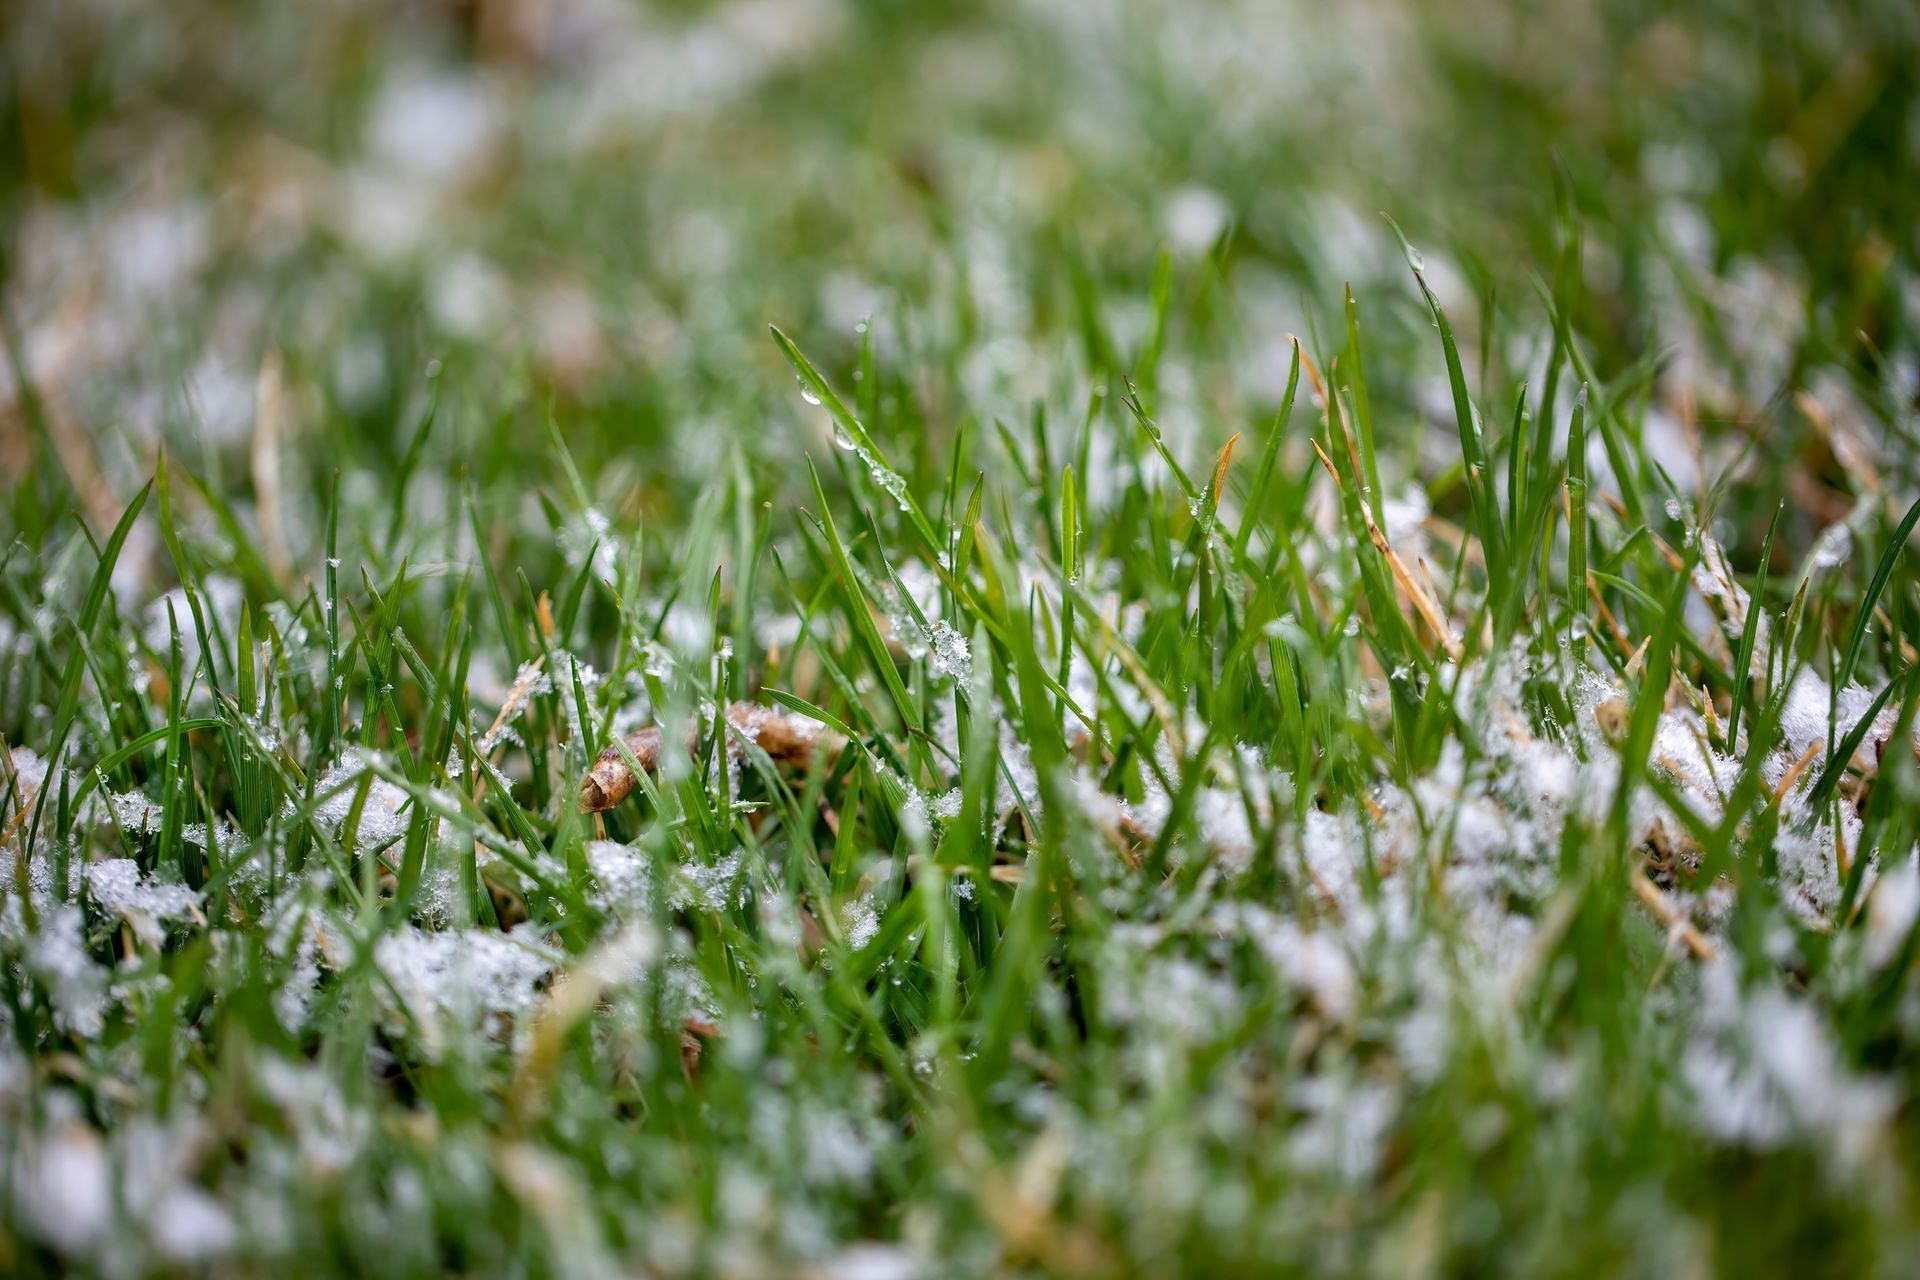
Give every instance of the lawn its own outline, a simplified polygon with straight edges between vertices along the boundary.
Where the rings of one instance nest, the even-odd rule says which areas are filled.
[[[22,0],[0,27],[0,1274],[561,1276],[1912,1275],[1920,1240],[1920,10],[1903,3],[1124,0],[552,0],[551,4]]]

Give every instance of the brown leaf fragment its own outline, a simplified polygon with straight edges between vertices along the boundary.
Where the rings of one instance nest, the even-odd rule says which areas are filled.
[[[798,714],[746,702],[735,702],[726,709],[727,720],[780,764],[805,765],[812,761],[816,747],[836,755],[845,745],[844,736]],[[599,812],[617,806],[635,789],[638,780],[619,749],[612,745],[602,752],[580,782],[579,804],[583,812]],[[648,773],[659,770],[663,737],[658,726],[648,726],[627,735],[624,741],[635,762]],[[730,736],[727,750],[735,755],[739,753],[739,743]],[[691,727],[684,738],[690,751],[695,736]]]

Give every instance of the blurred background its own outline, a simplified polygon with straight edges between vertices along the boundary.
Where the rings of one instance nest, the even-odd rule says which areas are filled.
[[[1145,342],[1156,253],[1170,252],[1174,298],[1158,404],[1171,438],[1213,444],[1271,409],[1285,380],[1287,337],[1337,324],[1341,286],[1351,282],[1385,351],[1369,375],[1418,461],[1421,418],[1447,403],[1424,314],[1381,210],[1405,226],[1489,381],[1542,363],[1551,334],[1533,282],[1554,274],[1569,224],[1580,227],[1578,328],[1602,369],[1656,366],[1654,411],[1747,429],[1787,391],[1811,386],[1826,413],[1868,443],[1910,438],[1920,306],[1910,205],[1920,134],[1920,12],[1911,4],[1546,0],[1542,4],[913,2],[901,0],[484,0],[451,4],[27,1],[8,6],[0,81],[0,274],[9,358],[0,374],[0,458],[18,533],[70,498],[107,524],[165,444],[256,524],[252,482],[274,467],[283,488],[266,546],[276,560],[309,552],[325,472],[388,467],[405,447],[434,361],[452,398],[447,449],[481,482],[516,471],[552,411],[601,490],[670,513],[738,446],[775,478],[824,442],[824,422],[805,420],[764,325],[777,322],[842,379],[868,317],[927,434],[930,457],[956,421],[1021,420],[1050,396],[1068,413],[1102,364],[1119,365]]]

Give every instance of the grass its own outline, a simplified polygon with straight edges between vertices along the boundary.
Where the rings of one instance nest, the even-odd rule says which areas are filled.
[[[256,18],[187,7],[106,24],[43,6],[5,40],[6,497],[0,528],[0,1270],[43,1273],[971,1274],[1899,1274],[1920,1247],[1920,915],[1915,406],[1913,14],[1864,3],[1816,19],[1782,7],[1553,4],[1533,15],[1382,10],[1369,19],[1159,8],[674,5],[521,25],[491,10],[397,25],[348,4]]]

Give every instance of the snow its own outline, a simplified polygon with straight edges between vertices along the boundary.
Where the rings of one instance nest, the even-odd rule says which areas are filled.
[[[811,1180],[819,1184],[863,1187],[870,1180],[874,1164],[872,1146],[856,1126],[853,1117],[847,1113],[809,1107],[802,1115],[803,1172]]]
[[[141,873],[136,863],[129,859],[113,859],[93,863],[87,867],[87,880],[90,893],[106,913],[124,918],[141,942],[150,948],[158,948],[162,941],[162,924],[172,921],[184,921],[199,918],[199,895],[184,885],[162,882]]]
[[[592,840],[586,846],[587,863],[596,885],[594,900],[600,906],[622,912],[645,914],[650,911],[651,893],[646,856],[638,848],[609,840]]]
[[[155,1249],[162,1257],[182,1265],[204,1262],[228,1253],[236,1242],[237,1230],[231,1214],[224,1205],[199,1188],[187,1185],[175,1185],[164,1191],[151,1213],[151,1232]]]
[[[349,749],[336,764],[322,773],[316,784],[316,794],[325,797],[315,810],[317,820],[334,830],[340,839],[351,842],[357,849],[376,849],[390,844],[404,836],[409,820],[406,810],[411,798],[401,788],[377,776],[369,783],[365,802],[354,831],[344,830],[354,807],[361,778],[371,768],[366,758],[357,751]]]
[[[169,654],[171,641],[169,609],[179,630],[183,669],[190,672],[203,658],[191,605],[185,589],[176,587],[153,601],[146,610],[142,636],[147,649],[163,660]],[[216,634],[234,635],[245,591],[238,581],[222,575],[208,575],[201,582],[200,604],[210,630],[218,627]],[[246,389],[250,400],[251,385]]]
[[[1835,698],[1830,684],[1811,670],[1801,669],[1789,686],[1781,714],[1779,728],[1788,754],[1795,759],[1817,743],[1824,755],[1832,715],[1833,741],[1837,744],[1849,734],[1871,705],[1876,693],[1852,682]],[[1881,712],[1868,736],[1868,745],[1891,730],[1897,710],[1890,707]]]
[[[90,1253],[108,1234],[114,1223],[112,1168],[105,1145],[94,1130],[75,1122],[43,1136],[22,1141],[9,1162],[15,1204],[29,1232],[66,1254]]]
[[[330,1177],[349,1167],[361,1152],[372,1132],[368,1116],[351,1104],[337,1082],[322,1064],[267,1055],[262,1057],[255,1070],[254,1081],[262,1097],[283,1114],[295,1137],[300,1157],[310,1174],[323,1178]]]
[[[1361,1184],[1372,1177],[1380,1162],[1386,1135],[1399,1111],[1399,1092],[1386,1082],[1313,1075],[1294,1085],[1293,1100],[1303,1113],[1287,1137],[1287,1151],[1294,1164],[1348,1183]]]
[[[17,787],[18,798],[24,803],[30,803],[32,796],[38,792],[44,783],[49,763],[36,752],[22,747],[11,747],[8,756],[14,781],[0,775],[0,794],[10,786]]]
[[[1869,965],[1882,970],[1896,959],[1912,935],[1916,921],[1920,919],[1920,863],[1910,854],[1896,866],[1880,873],[1869,899],[1866,953]]]
[[[747,888],[742,879],[743,857],[738,849],[711,864],[689,861],[679,868],[682,882],[669,893],[669,905],[679,908],[692,907],[722,912],[747,904]]]
[[[134,792],[112,794],[109,798],[115,821],[127,836],[137,838],[159,830],[163,815],[160,807],[142,794]]]
[[[47,990],[54,1010],[56,1025],[65,1032],[86,1039],[98,1036],[103,1028],[109,973],[93,961],[84,943],[82,912],[78,907],[64,904],[40,909],[38,930],[27,939],[24,956],[27,967]],[[17,935],[19,907],[17,900],[7,902],[5,932]]]
[[[809,1274],[823,1278],[835,1276],[839,1280],[917,1280],[929,1270],[924,1260],[917,1254],[899,1245],[862,1241],[847,1246],[825,1259]]]
[[[7,1162],[7,1180],[18,1217],[28,1234],[73,1258],[88,1259],[108,1274],[128,1272],[125,1260],[137,1245],[124,1228],[133,1227],[160,1258],[179,1265],[205,1264],[232,1251],[238,1237],[231,1212],[191,1179],[191,1167],[199,1122],[187,1115],[165,1123],[138,1116],[103,1134],[80,1119],[71,1096],[56,1090],[48,1099],[51,1123],[22,1130]]]
[[[486,1014],[525,1014],[538,998],[537,986],[554,967],[558,956],[546,948],[524,943],[514,935],[478,928],[453,931],[428,931],[408,926],[382,937],[375,946],[376,962],[418,1026],[430,1053],[440,1048],[453,1028]]]
[[[1201,254],[1210,249],[1232,218],[1231,208],[1219,193],[1203,187],[1185,186],[1173,192],[1166,205],[1163,221],[1167,236],[1177,251],[1186,256]]]
[[[841,911],[841,924],[847,947],[856,951],[863,949],[872,942],[879,932],[880,918],[874,895],[869,893],[847,904]]]
[[[1759,1148],[1775,1147],[1797,1132],[1817,1140],[1842,1164],[1854,1164],[1885,1138],[1884,1128],[1898,1103],[1899,1092],[1891,1081],[1846,1071],[1821,1015],[1809,1004],[1768,983],[1743,991],[1729,961],[1719,961],[1703,969],[1699,1027],[1683,1058],[1683,1073],[1693,1090],[1701,1124],[1723,1140]]]
[[[931,623],[929,668],[935,676],[952,678],[964,684],[972,684],[972,668],[969,644],[944,618]]]
[[[1852,556],[1853,540],[1852,531],[1848,525],[1842,522],[1835,522],[1822,531],[1808,554],[1807,563],[1810,571],[1818,571],[1835,568],[1846,562]]]
[[[1357,1009],[1360,991],[1359,979],[1343,939],[1332,928],[1311,928],[1254,904],[1241,904],[1237,913],[1228,913],[1217,925],[1246,933],[1287,984],[1308,996],[1319,1009],[1335,1018],[1346,1019]]]
[[[276,1019],[289,1034],[295,1034],[304,1026],[314,990],[320,979],[320,938],[322,926],[316,910],[324,888],[323,873],[316,873],[296,892],[284,893],[264,921],[267,950],[287,975],[273,991],[272,1004]]]

